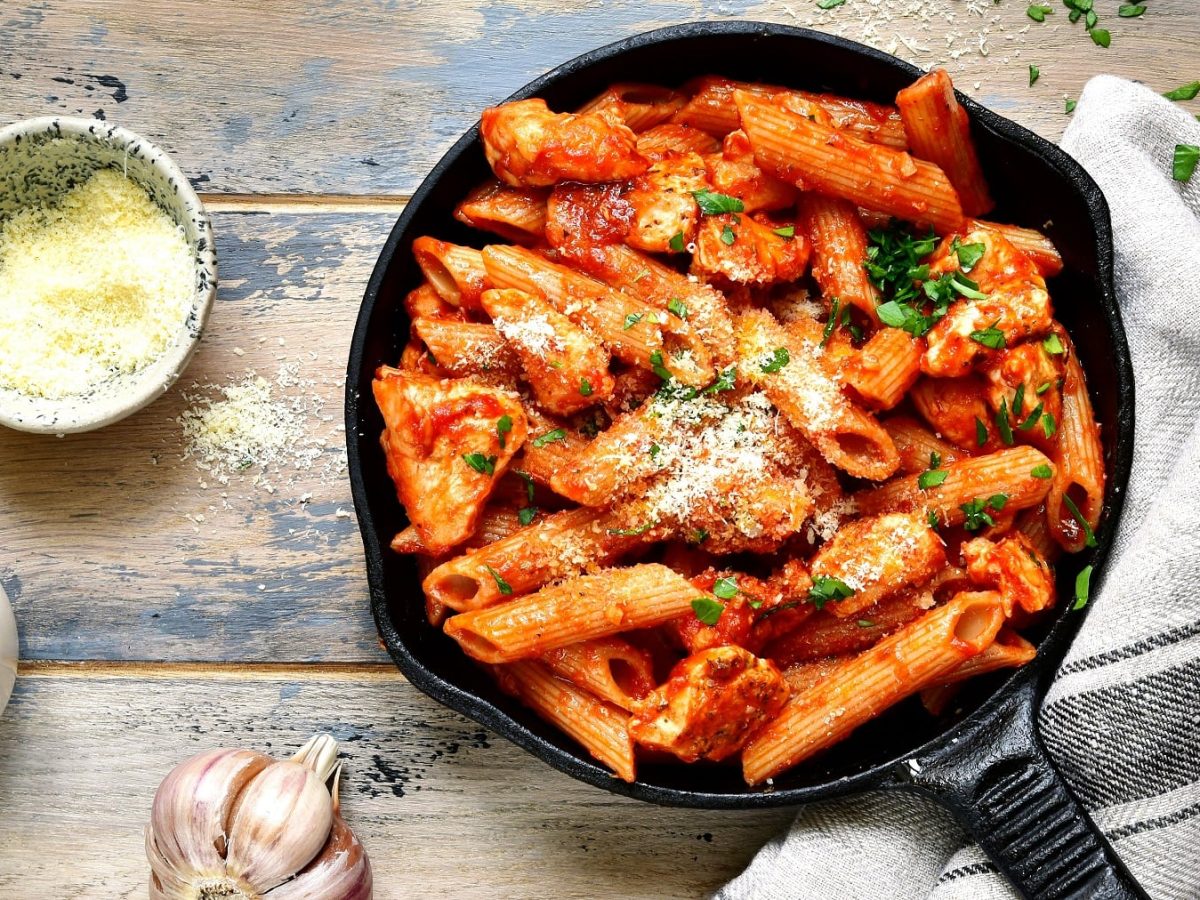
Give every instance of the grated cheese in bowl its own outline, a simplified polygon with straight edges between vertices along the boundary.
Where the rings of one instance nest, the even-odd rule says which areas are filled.
[[[174,383],[194,352],[215,295],[216,267],[210,220],[184,176],[167,157],[139,136],[101,121],[55,117],[24,121],[0,130],[0,424],[28,431],[59,434],[89,430],[117,421],[153,401]]]

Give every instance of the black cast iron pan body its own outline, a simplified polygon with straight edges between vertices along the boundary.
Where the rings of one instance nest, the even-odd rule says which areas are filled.
[[[598,787],[655,803],[717,809],[769,807],[806,802],[870,788],[895,787],[926,792],[948,805],[1025,895],[1035,897],[1121,897],[1142,895],[1054,770],[1035,733],[1036,706],[1085,614],[1063,600],[1055,621],[1041,635],[1037,659],[1014,674],[983,680],[964,694],[956,717],[934,721],[912,700],[862,728],[832,751],[779,777],[768,790],[746,788],[736,766],[644,766],[632,785],[616,779],[569,739],[497,689],[447,637],[427,623],[418,577],[411,559],[391,553],[387,543],[407,523],[388,477],[378,437],[384,425],[371,397],[371,380],[378,365],[397,362],[409,332],[402,297],[422,280],[409,248],[421,234],[481,247],[490,239],[454,221],[450,212],[469,190],[490,175],[474,127],[437,164],[399,218],[373,272],[356,325],[348,368],[346,414],[350,476],[365,548],[373,612],[382,638],[405,677],[430,696],[506,737],[559,770]],[[960,95],[972,119],[973,134],[998,207],[990,217],[1045,230],[1064,257],[1065,269],[1049,286],[1057,314],[1078,346],[1101,427],[1108,478],[1105,513],[1096,550],[1059,563],[1060,596],[1070,598],[1076,574],[1085,564],[1094,563],[1093,592],[1099,583],[1121,508],[1132,456],[1133,376],[1112,282],[1112,237],[1107,206],[1098,187],[1076,163],[1052,144]],[[576,58],[523,88],[509,99],[543,96],[554,110],[574,109],[614,82],[635,80],[675,86],[697,75],[717,74],[888,103],[921,72],[889,55],[848,41],[808,30],[751,22],[718,22],[674,26],[627,39]]]

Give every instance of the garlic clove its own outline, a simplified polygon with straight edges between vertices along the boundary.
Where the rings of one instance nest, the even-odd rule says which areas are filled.
[[[270,891],[267,900],[325,900],[330,897],[339,900],[369,900],[372,896],[373,877],[368,857],[363,846],[346,823],[338,815],[334,819],[328,841],[319,855],[295,878]]]
[[[333,800],[321,777],[303,764],[291,760],[275,762],[256,776],[239,796],[230,819],[228,849],[225,861],[225,872],[262,894],[276,887],[309,864],[328,840],[333,820]]]
[[[151,866],[150,891],[151,900],[189,900],[194,894],[187,882],[182,879],[177,871],[165,858],[157,846],[153,830],[148,825],[145,830],[145,844],[146,854]]]
[[[160,785],[153,802],[147,848],[152,866],[164,884],[179,882],[193,883],[196,876],[217,877],[224,874],[227,828],[234,802],[246,785],[273,763],[271,757],[250,750],[214,750],[191,758],[175,768]]]

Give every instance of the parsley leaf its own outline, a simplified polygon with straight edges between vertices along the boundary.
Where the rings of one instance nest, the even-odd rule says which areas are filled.
[[[1145,12],[1147,8],[1145,4],[1123,4],[1118,10],[1119,17],[1130,18],[1140,17]]]
[[[829,10],[840,6],[844,4],[847,0],[817,0],[817,7],[822,10]]]
[[[1076,108],[1077,104],[1077,100],[1068,98],[1065,101],[1065,113],[1069,114],[1073,113]]]
[[[667,307],[668,311],[679,319],[686,320],[688,316],[688,311],[686,305],[678,298],[671,298],[668,302]]]
[[[510,416],[506,414],[497,419],[496,429],[500,446],[503,450],[506,445],[506,436],[512,429],[512,420]]]
[[[736,242],[736,234],[730,225],[726,224],[723,228],[720,235],[720,240],[728,246]]]
[[[779,371],[790,363],[790,353],[786,347],[777,347],[773,352],[770,360],[760,364],[760,368],[763,373],[770,374],[778,373]]]
[[[1170,100],[1177,101],[1193,100],[1200,92],[1200,81],[1194,81],[1188,84],[1183,85],[1161,95]]]
[[[927,521],[930,528],[935,529],[939,527],[939,522],[937,512],[936,510],[930,509],[927,514]]]
[[[581,396],[591,396],[593,393],[593,388],[589,380],[585,377],[581,378],[578,390]]]
[[[691,601],[691,606],[697,618],[705,625],[715,626],[719,620],[725,608],[724,604],[719,601],[706,597],[700,597]]]
[[[729,213],[742,213],[746,209],[743,201],[735,197],[711,191],[707,189],[692,192],[702,213],[706,215],[717,215]]]
[[[466,464],[476,472],[490,476],[494,475],[495,465],[498,456],[485,457],[482,453],[474,452],[473,453],[463,454],[462,458]]]
[[[774,229],[773,228],[773,233],[784,238],[794,238],[795,234],[795,225],[793,224]]]
[[[513,594],[513,589],[509,583],[491,566],[485,565],[485,569],[493,578],[499,591],[503,595],[509,595]]]
[[[1057,430],[1057,424],[1054,415],[1049,412],[1044,412],[1041,420],[1045,437],[1048,438],[1053,437]]]
[[[641,321],[644,316],[644,313],[629,313],[625,318],[623,328],[623,330],[628,330]]]
[[[1187,144],[1176,144],[1174,151],[1172,169],[1172,176],[1175,181],[1186,182],[1190,180],[1200,160],[1200,146]]]
[[[1030,64],[1028,68],[1029,70],[1029,86],[1033,86],[1040,76],[1040,69],[1038,66]]]
[[[665,367],[663,353],[659,350],[655,350],[649,358],[653,372],[661,379],[668,382],[674,378],[673,374]]]
[[[646,533],[653,527],[653,523],[648,523],[637,528],[629,528],[607,529],[607,534],[618,536],[627,536],[625,537],[639,536]]]
[[[972,331],[969,336],[971,340],[981,345],[994,350],[1006,349],[1006,338],[1004,332],[994,326],[994,325],[986,329]]]
[[[930,452],[930,458],[929,469],[937,469],[941,467],[941,456],[939,452],[935,450]]]
[[[684,239],[684,235],[681,230],[671,237],[668,243],[670,250],[677,252],[684,252],[685,248]]]
[[[1026,11],[1027,16],[1033,20],[1040,23],[1045,21],[1045,16],[1053,11],[1050,6],[1039,4],[1031,4]]]
[[[712,589],[712,593],[719,598],[727,600],[733,598],[738,592],[738,588],[735,579],[728,577],[722,577],[715,581]]]
[[[722,371],[714,382],[701,390],[699,394],[703,395],[712,394],[732,390],[736,387],[737,367],[735,363]]]
[[[537,507],[530,506],[524,507],[518,510],[518,521],[521,526],[527,526],[532,523],[539,511]]]
[[[819,611],[823,609],[824,605],[831,601],[839,601],[853,595],[854,591],[843,581],[834,577],[817,575],[813,577],[813,583],[809,593],[809,599]]]
[[[1072,610],[1078,610],[1084,608],[1089,601],[1090,587],[1090,581],[1093,569],[1093,565],[1088,565],[1081,570],[1076,577],[1074,601],[1072,605]]]
[[[963,271],[970,272],[983,256],[986,250],[986,245],[981,242],[966,244],[960,244],[956,238],[952,245]]]
[[[861,628],[869,628],[874,627],[875,623],[873,621],[865,619],[857,619],[856,624]]]
[[[1018,418],[1022,415],[1024,402],[1025,390],[1025,383],[1022,381],[1016,389],[1011,407],[1013,416]]]
[[[1092,27],[1090,31],[1090,34],[1094,43],[1107,49],[1111,43],[1111,35],[1109,31],[1105,29],[1097,28]],[[1095,14],[1090,14],[1093,18]]]
[[[1074,501],[1064,492],[1062,496],[1063,503],[1067,506],[1068,510],[1084,532],[1085,538],[1085,546],[1090,548],[1097,547],[1097,541],[1093,529],[1081,513]]]
[[[1031,476],[1040,479],[1049,479],[1053,477],[1053,472],[1049,465],[1045,464],[1040,464],[1031,470]]]
[[[988,438],[988,434],[986,426],[978,417],[975,417],[976,443],[978,447],[983,447],[987,442]]]
[[[1014,438],[1011,427],[1009,413],[1006,399],[1002,399],[1001,406],[996,415],[995,421],[999,435],[1003,443],[1007,446],[1012,446],[1014,443]]]
[[[534,439],[530,444],[535,448],[541,448],[546,446],[551,443],[562,440],[566,438],[566,429],[558,428],[550,431]]]
[[[535,498],[535,484],[532,476],[525,472],[518,470],[514,470],[516,474],[525,482],[527,501],[532,506]]]
[[[960,505],[960,509],[965,513],[964,528],[968,531],[977,531],[985,526],[995,526],[995,521],[987,508],[997,511],[1004,509],[1008,499],[1007,495],[999,493],[987,498],[979,498]]]
[[[708,538],[709,534],[705,529],[699,528],[693,531],[689,538],[692,543],[699,544],[703,543]]]
[[[1061,355],[1065,352],[1065,348],[1060,339],[1057,333],[1051,333],[1042,343],[1043,348],[1049,355]]]
[[[825,347],[833,333],[838,323],[840,308],[840,298],[835,296],[831,302],[831,307],[828,318],[822,333],[822,338],[819,344],[820,347]]]
[[[918,487],[923,490],[941,485],[946,479],[948,475],[948,471],[943,469],[931,469],[920,474],[918,478]]]

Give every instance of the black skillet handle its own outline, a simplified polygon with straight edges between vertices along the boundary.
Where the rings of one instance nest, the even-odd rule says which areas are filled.
[[[1091,900],[1122,900],[1147,897],[1082,807],[1048,757],[1036,730],[1037,680],[1031,677],[1009,697],[998,713],[953,744],[907,766],[902,778],[910,787],[930,795],[949,808],[1023,897],[1044,900],[1076,898]]]

